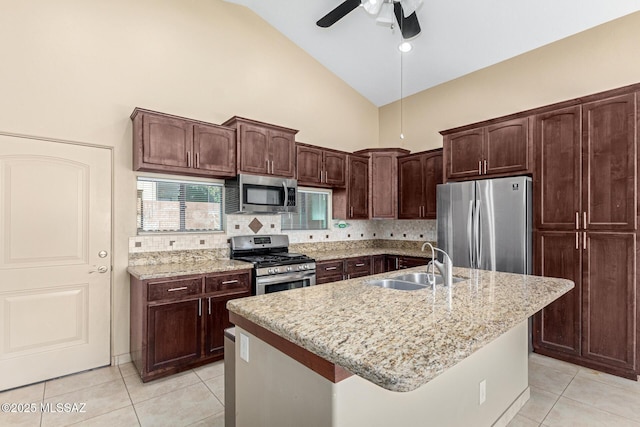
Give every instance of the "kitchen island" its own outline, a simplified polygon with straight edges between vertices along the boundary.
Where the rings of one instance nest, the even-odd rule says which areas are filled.
[[[449,289],[438,285],[434,290],[402,291],[366,285],[370,280],[398,276],[395,272],[278,293],[235,300],[228,303],[232,322],[236,324],[236,426],[286,426],[491,425],[496,422],[505,424],[528,399],[527,362],[527,318],[574,287],[571,281],[514,274],[454,268],[454,275],[465,279]],[[424,271],[424,266],[404,271]]]

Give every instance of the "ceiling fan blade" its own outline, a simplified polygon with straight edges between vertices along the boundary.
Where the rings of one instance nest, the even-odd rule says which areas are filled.
[[[417,36],[421,31],[421,29],[417,17],[416,12],[414,12],[408,16],[404,17],[402,6],[399,2],[394,2],[394,13],[402,34],[403,39],[408,39]]]
[[[356,8],[361,4],[361,0],[346,0],[319,20],[315,23],[320,27],[327,28],[334,24]]]

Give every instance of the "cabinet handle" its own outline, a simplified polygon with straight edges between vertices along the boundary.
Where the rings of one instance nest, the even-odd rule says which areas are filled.
[[[198,168],[199,168],[199,153],[196,153],[195,156],[195,167]]]
[[[211,298],[208,298],[208,314],[211,315]]]
[[[354,217],[353,216],[353,206],[351,206],[350,209],[350,218]]]
[[[575,247],[576,245],[575,249],[578,250],[579,248],[579,234],[577,231],[575,234]]]
[[[201,317],[202,315],[202,303],[201,298],[199,298],[198,307],[198,316]]]
[[[587,218],[586,211],[583,211],[583,229],[586,230],[587,228]]]
[[[487,161],[485,158],[484,163],[484,173],[486,176],[487,172]]]
[[[271,174],[274,174],[274,161],[271,161]]]
[[[478,174],[481,175],[482,175],[482,162],[483,161],[479,160],[478,165]]]
[[[577,210],[575,213],[575,224],[576,230],[579,230],[580,226],[579,225],[579,213]]]
[[[399,258],[396,257],[395,260],[395,266],[396,270],[399,269]]]
[[[338,268],[334,266],[335,267],[327,267],[326,266],[325,271],[335,270]]]
[[[359,263],[354,266],[359,267],[366,265],[363,263]]]
[[[187,167],[191,167],[191,153],[189,152],[187,152]]]
[[[269,160],[265,160],[266,162],[267,170],[267,174],[271,173],[269,171]]]
[[[324,182],[327,183],[328,183],[328,171],[325,171],[325,178]]]
[[[583,232],[583,249],[586,250],[587,248],[587,236],[586,232]]]
[[[223,285],[228,284],[238,283],[239,280],[230,280],[228,281],[223,281],[222,283]]]
[[[167,290],[168,292],[172,292],[186,290],[189,288],[185,286],[183,287],[172,288]]]
[[[323,181],[322,182],[323,174],[321,169],[319,172],[320,177],[319,178],[321,184]]]

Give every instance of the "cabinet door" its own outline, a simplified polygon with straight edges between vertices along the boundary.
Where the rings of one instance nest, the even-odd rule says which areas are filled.
[[[269,155],[269,139],[267,130],[262,127],[246,124],[240,124],[239,149],[239,164],[238,168],[239,172],[246,172],[266,175],[270,170]]]
[[[581,263],[582,251],[581,232],[553,232],[544,231],[535,233],[535,264],[534,271],[536,275],[568,279],[575,282],[576,287],[543,309],[534,316],[533,331],[534,348],[542,348],[567,354],[579,356],[581,352],[581,310],[582,292],[581,283],[582,267]]]
[[[386,255],[376,255],[372,256],[372,274],[376,274],[383,273],[387,271],[387,259]]]
[[[368,219],[368,159],[353,156],[349,156],[349,173],[348,196],[348,217],[351,219]]]
[[[297,177],[299,185],[316,185],[321,183],[323,171],[323,151],[320,149],[303,146],[296,146],[297,156]]]
[[[495,124],[487,127],[484,154],[484,159],[487,163],[486,168],[483,172],[485,174],[524,173],[529,171],[529,139],[528,118],[521,118]]]
[[[406,256],[398,257],[398,263],[399,269],[405,269],[420,266],[426,265],[430,262],[431,258],[411,257]]]
[[[387,152],[375,153],[371,153],[371,169],[370,173],[371,177],[371,217],[377,219],[385,218],[394,220],[397,216],[397,200],[398,186],[397,175],[398,171],[397,166],[398,163],[396,154]]]
[[[193,126],[193,141],[195,157],[193,166],[198,170],[209,176],[233,176],[236,172],[235,164],[236,160],[236,136],[234,130],[211,126],[207,126],[198,124]]]
[[[346,187],[346,170],[347,154],[339,153],[328,151],[324,151],[324,183],[332,187]]]
[[[447,162],[446,166],[447,170],[447,178],[452,179],[466,178],[470,177],[474,178],[482,174],[483,146],[485,134],[484,128],[479,128],[445,136],[444,143],[445,158]]]
[[[229,313],[226,307],[227,302],[232,299],[251,296],[249,292],[244,293],[238,293],[231,295],[207,298],[205,337],[205,356],[215,356],[224,354],[224,330],[232,326],[229,320]]]
[[[424,171],[422,163],[422,156],[411,156],[398,158],[398,176],[399,196],[398,219],[420,219],[424,203],[424,188],[421,184],[425,179],[423,175]]]
[[[192,161],[192,138],[193,124],[187,121],[159,115],[149,114],[144,114],[143,119],[143,129],[142,133],[143,137],[143,163],[153,165],[155,170],[178,171],[189,168]]]
[[[633,370],[637,368],[636,363],[637,330],[636,317],[636,237],[634,233],[587,232],[587,249],[584,256],[585,267],[584,272],[583,333],[583,357],[609,365]]]
[[[535,217],[536,227],[540,229],[561,230],[573,230],[581,227],[581,119],[581,110],[580,105],[560,110],[542,114],[536,116],[534,122],[534,147],[536,159],[536,172],[534,180],[535,210]]]
[[[372,257],[368,256],[361,257],[349,258],[345,260],[346,266],[346,271],[348,278],[362,277],[364,276],[371,275],[371,258]]]
[[[271,161],[270,174],[280,176],[293,178],[295,173],[295,148],[294,135],[290,133],[272,130],[269,130],[269,157]]]
[[[636,172],[637,164],[636,151],[635,94],[630,94],[583,105],[583,212],[586,212],[587,228],[591,230],[636,230]]]
[[[387,255],[386,258],[386,270],[389,271],[395,271],[400,269],[400,258],[399,256]]]
[[[194,361],[200,357],[201,341],[201,299],[191,300],[152,306],[148,307],[148,320],[147,333],[148,349],[147,353],[148,361],[147,365],[149,371],[178,366]]]
[[[425,156],[423,160],[424,175],[424,189],[423,218],[430,219],[436,219],[437,210],[436,203],[437,199],[436,190],[437,185],[443,183],[443,174],[442,170],[443,164],[443,158],[441,153],[439,154]]]

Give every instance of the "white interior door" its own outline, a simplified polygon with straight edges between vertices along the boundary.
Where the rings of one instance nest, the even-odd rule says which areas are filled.
[[[109,364],[110,359],[111,218],[111,153],[108,149],[0,135],[0,390],[11,388]]]

